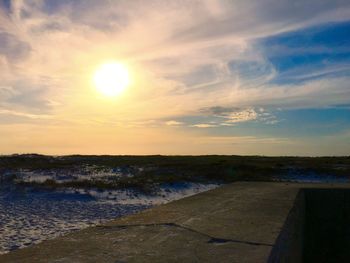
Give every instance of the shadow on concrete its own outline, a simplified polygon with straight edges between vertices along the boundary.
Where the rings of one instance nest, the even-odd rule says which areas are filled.
[[[334,262],[341,263],[350,262],[350,189],[309,189],[301,189],[291,210],[269,258],[269,262],[301,262],[310,263],[316,262],[320,263],[325,262],[329,263]]]

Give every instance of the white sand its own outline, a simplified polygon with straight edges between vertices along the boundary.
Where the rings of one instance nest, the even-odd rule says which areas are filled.
[[[148,196],[132,190],[119,190],[105,191],[74,189],[69,189],[57,191],[46,191],[29,188],[17,187],[11,184],[0,186],[0,254],[6,253],[14,249],[21,248],[35,244],[47,239],[51,239],[55,237],[118,217],[134,213],[152,206],[175,200],[217,187],[217,184],[206,184],[184,183],[183,184],[163,185],[157,195]]]

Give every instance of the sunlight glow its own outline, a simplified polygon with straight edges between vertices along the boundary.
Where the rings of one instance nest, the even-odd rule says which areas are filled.
[[[95,71],[93,80],[97,90],[106,96],[112,97],[117,95],[124,91],[130,83],[129,74],[127,69],[124,65],[117,62],[111,62],[103,64]]]

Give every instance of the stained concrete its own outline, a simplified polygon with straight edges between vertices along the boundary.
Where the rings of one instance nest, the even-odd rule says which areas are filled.
[[[22,263],[31,262],[204,262],[301,262],[303,255],[304,212],[301,189],[325,187],[325,185],[317,185],[274,183],[238,182],[147,210],[137,214],[117,219],[101,226],[93,227],[22,249],[0,256],[0,262],[18,262]],[[350,188],[350,185],[326,185],[329,188]]]

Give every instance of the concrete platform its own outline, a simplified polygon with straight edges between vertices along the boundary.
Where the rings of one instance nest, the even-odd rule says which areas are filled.
[[[155,262],[252,262],[302,262],[305,208],[304,197],[300,189],[307,188],[350,188],[349,185],[298,184],[276,183],[238,182],[147,210],[137,214],[121,218],[100,226],[93,227],[22,249],[0,256],[0,263],[13,262],[23,263],[56,262]]]

